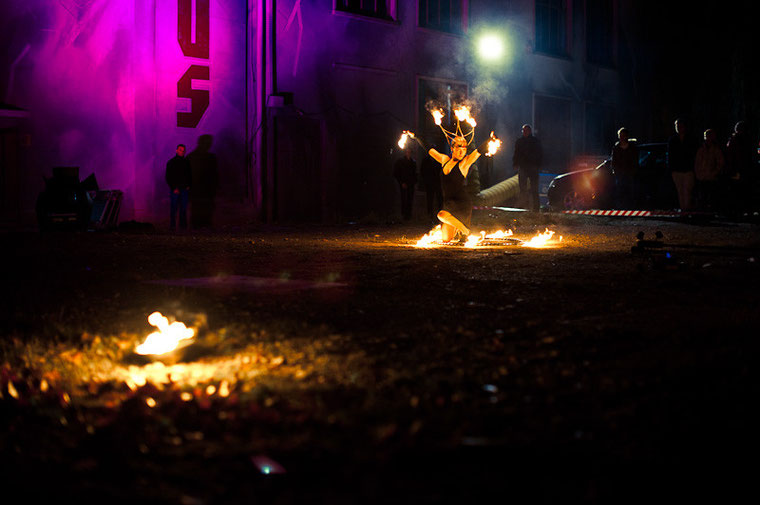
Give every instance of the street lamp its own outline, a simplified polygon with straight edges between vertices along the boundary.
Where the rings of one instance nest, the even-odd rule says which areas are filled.
[[[505,44],[502,36],[498,34],[488,33],[480,36],[477,41],[477,45],[478,53],[481,59],[486,61],[493,62],[500,60],[505,54]]]

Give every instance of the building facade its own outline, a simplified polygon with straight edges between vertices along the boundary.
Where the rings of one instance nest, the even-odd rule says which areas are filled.
[[[397,212],[398,193],[391,166],[400,154],[395,144],[403,130],[414,130],[430,143],[443,141],[428,112],[431,104],[446,110],[463,101],[471,105],[478,122],[476,143],[493,129],[505,143],[486,170],[492,183],[512,174],[511,153],[522,124],[530,122],[545,147],[547,172],[564,172],[578,155],[607,153],[611,149],[615,130],[628,116],[626,56],[621,27],[630,6],[627,0],[171,0],[159,2],[99,0],[87,1],[20,0],[0,6],[4,56],[0,63],[6,112],[0,117],[3,136],[3,196],[3,220],[25,222],[33,220],[34,202],[53,166],[79,166],[82,178],[94,172],[101,188],[125,191],[121,220],[168,222],[168,189],[163,181],[165,164],[180,142],[193,151],[200,136],[211,135],[219,173],[216,221],[347,221],[373,216],[383,220]],[[478,40],[493,33],[505,44],[501,56],[489,61],[479,55]]]

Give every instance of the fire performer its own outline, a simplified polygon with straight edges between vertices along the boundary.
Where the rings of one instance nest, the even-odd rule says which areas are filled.
[[[451,136],[445,131],[450,141],[452,156],[445,155],[432,148],[428,149],[413,133],[408,131],[403,133],[415,140],[437,162],[441,164],[442,170],[441,182],[443,197],[443,209],[437,213],[437,218],[442,224],[442,241],[449,242],[459,233],[462,239],[466,239],[470,233],[469,229],[472,212],[472,200],[466,189],[466,179],[471,167],[482,154],[493,153],[500,143],[499,139],[491,132],[490,136],[474,151],[467,154],[468,141],[458,125],[456,135]],[[468,135],[474,134],[474,124],[473,129]]]

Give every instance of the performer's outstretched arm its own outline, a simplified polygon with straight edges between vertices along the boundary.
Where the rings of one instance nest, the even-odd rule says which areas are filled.
[[[449,158],[448,156],[439,152],[435,149],[427,147],[422,140],[415,135],[411,131],[406,133],[417,142],[420,147],[439,163],[444,164]]]

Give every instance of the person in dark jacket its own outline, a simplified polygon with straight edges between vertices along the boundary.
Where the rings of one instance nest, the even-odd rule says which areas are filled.
[[[394,176],[399,185],[401,196],[401,207],[403,219],[409,221],[412,216],[412,211],[415,188],[415,184],[417,180],[416,167],[416,162],[412,157],[411,149],[405,149],[403,157],[398,159],[394,165]]]
[[[695,178],[694,167],[696,155],[699,146],[697,140],[689,133],[686,122],[679,118],[675,123],[675,134],[669,139],[667,151],[667,167],[670,172],[678,194],[679,206],[682,211],[692,210],[692,196],[695,184]]]
[[[522,137],[515,142],[515,148],[513,158],[513,167],[518,171],[518,181],[523,208],[535,211],[539,211],[539,190],[538,186],[539,172],[542,162],[543,157],[541,143],[536,137],[532,135],[532,127],[526,123],[522,128]]]
[[[619,209],[631,209],[635,206],[637,198],[636,184],[636,180],[639,167],[638,162],[638,148],[635,143],[629,140],[629,132],[627,128],[623,127],[618,130],[618,135],[619,141],[613,146],[611,163],[615,179],[617,196],[616,201]]]
[[[179,210],[179,227],[185,231],[187,228],[187,209],[189,192],[191,185],[191,169],[190,164],[185,157],[186,148],[184,144],[179,144],[176,149],[176,155],[167,162],[166,167],[165,180],[170,189],[170,228],[173,232],[176,227],[176,219],[177,213]]]

